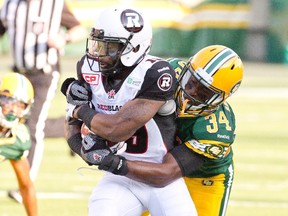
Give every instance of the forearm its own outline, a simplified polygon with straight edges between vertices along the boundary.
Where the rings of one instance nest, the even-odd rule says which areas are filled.
[[[147,163],[143,162],[132,162],[134,166],[131,166],[131,162],[129,161],[127,162],[129,171],[126,176],[131,179],[156,187],[164,187],[173,181],[178,178],[173,172],[167,172],[167,169],[166,169],[164,164],[151,164],[147,166]]]
[[[73,117],[81,119],[87,126],[90,130],[99,136],[113,142],[118,142],[126,140],[132,136],[135,132],[152,118],[164,102],[162,101],[154,101],[143,99],[137,99],[127,103],[126,105],[121,108],[121,110],[114,114],[104,114],[98,113],[87,105],[81,106],[74,110]]]
[[[163,163],[159,164],[146,162],[136,161],[127,161],[128,168],[128,172],[127,177],[150,185],[156,187],[163,187],[169,184],[175,180],[181,177],[182,175],[181,171],[177,163],[171,154],[168,153],[165,157]]]
[[[133,123],[128,119],[123,119],[121,115],[116,115],[118,114],[110,115],[98,114],[92,119],[91,129],[94,133],[110,141],[115,142],[120,142],[129,139],[137,130],[139,126],[138,125]]]
[[[137,125],[134,124],[129,123],[129,120],[126,120],[121,117],[118,113],[114,114],[108,114],[110,115],[98,113],[87,105],[83,105],[76,109],[73,115],[76,119],[81,119],[85,125],[89,128],[89,130],[101,137],[110,141],[114,142],[118,142],[126,140],[132,136],[138,128]],[[131,126],[133,124],[133,129]]]

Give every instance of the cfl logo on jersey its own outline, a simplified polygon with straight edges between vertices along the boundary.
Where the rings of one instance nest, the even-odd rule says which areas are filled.
[[[172,84],[172,82],[173,80],[171,75],[167,73],[165,73],[161,75],[158,79],[157,83],[159,88],[163,91],[167,91],[171,88]]]
[[[100,78],[100,74],[94,74],[82,73],[82,76],[86,82],[92,85],[98,85],[99,83]]]
[[[114,89],[111,90],[107,93],[109,101],[110,100],[114,99],[115,94],[116,94]]]
[[[218,158],[223,156],[224,148],[221,146],[212,145],[207,148],[207,152],[215,157],[219,157]]]
[[[121,20],[122,24],[127,31],[136,33],[141,31],[143,28],[143,19],[141,15],[137,12],[133,10],[129,9],[123,11],[121,15]]]

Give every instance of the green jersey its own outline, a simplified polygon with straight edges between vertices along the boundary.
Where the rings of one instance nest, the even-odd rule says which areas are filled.
[[[207,177],[216,175],[225,172],[230,164],[232,163],[232,159],[233,153],[231,147],[234,141],[235,137],[235,117],[233,111],[228,103],[225,103],[220,106],[218,110],[212,114],[206,116],[200,117],[181,117],[177,118],[177,138],[183,145],[183,143],[190,149],[196,153],[201,155],[205,157],[205,161],[202,167],[198,171],[187,177]]]
[[[0,135],[0,161],[7,160],[20,160],[24,154],[26,152],[30,149],[31,145],[30,134],[28,129],[26,125],[22,124],[19,124],[14,128],[5,133],[1,134]]]

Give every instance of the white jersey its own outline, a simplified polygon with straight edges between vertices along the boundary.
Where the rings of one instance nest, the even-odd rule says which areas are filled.
[[[114,114],[120,110],[122,106],[126,104],[129,101],[139,97],[155,100],[167,100],[173,97],[174,88],[173,71],[167,62],[153,56],[147,55],[133,70],[126,78],[119,87],[115,86],[108,86],[105,82],[105,77],[102,77],[101,72],[93,72],[87,62],[91,60],[86,57],[82,58],[81,70],[82,76],[87,83],[89,83],[92,91],[92,103],[98,113]],[[163,117],[156,116],[150,120],[133,135],[130,139],[125,141],[127,144],[127,150],[121,155],[130,160],[139,160],[160,163],[168,150],[166,144],[168,144],[169,149],[174,139],[175,125],[171,116]],[[94,67],[98,67],[97,63],[94,62]],[[167,127],[167,121],[170,126]],[[165,124],[165,128],[161,126]]]

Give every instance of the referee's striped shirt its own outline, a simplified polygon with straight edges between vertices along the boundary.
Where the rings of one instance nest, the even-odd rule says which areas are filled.
[[[38,71],[51,72],[52,68],[58,65],[59,52],[54,48],[48,48],[47,44],[48,36],[53,36],[58,34],[60,30],[61,18],[64,5],[64,0],[5,0],[0,14],[2,28],[4,27],[7,31],[10,44],[11,52],[13,56],[15,71],[24,73],[31,71],[31,72]],[[67,8],[66,3],[64,8]]]

